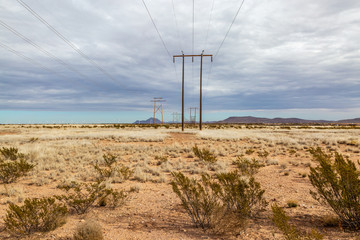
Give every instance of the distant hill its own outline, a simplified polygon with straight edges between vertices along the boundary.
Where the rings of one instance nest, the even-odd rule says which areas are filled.
[[[355,118],[353,119],[348,119],[336,121],[339,123],[360,123],[360,118]]]
[[[360,118],[341,120],[337,121],[317,120],[308,120],[297,118],[272,118],[274,119],[266,118],[261,118],[249,116],[244,116],[246,117],[230,117],[217,123],[235,123],[256,124],[306,124],[315,123],[319,124],[334,123],[360,123]]]
[[[133,123],[135,124],[153,124],[153,120],[154,118],[150,117],[152,118],[150,118],[146,120],[138,120]],[[160,124],[162,123],[159,119],[155,118],[155,125],[156,124]]]

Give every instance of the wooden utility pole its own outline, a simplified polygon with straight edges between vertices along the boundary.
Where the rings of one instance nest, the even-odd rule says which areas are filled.
[[[201,57],[200,76],[200,120],[199,127],[201,131],[202,129],[202,73],[203,57],[211,57],[211,61],[213,61],[213,55],[208,54],[206,55],[202,53],[205,51],[201,51],[203,52],[199,55],[184,55],[184,53],[181,55],[174,55],[173,57],[173,61],[175,64],[175,58],[180,57],[184,58],[183,59],[182,64],[183,65],[182,68],[182,131],[184,131],[184,71],[185,61],[185,57],[191,57],[192,59],[195,57]]]
[[[155,118],[156,112],[161,111],[162,123],[163,125],[163,102],[164,102],[166,101],[162,98],[155,98],[154,96],[154,100],[150,101],[153,102],[154,102],[154,110],[153,123],[155,126]],[[157,107],[157,102],[160,102],[160,105],[158,106]]]

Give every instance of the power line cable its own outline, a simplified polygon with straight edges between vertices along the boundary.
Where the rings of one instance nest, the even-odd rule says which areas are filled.
[[[192,11],[193,9],[192,16],[192,55],[194,55],[194,37],[195,33],[194,35],[195,31],[195,0],[193,0],[193,7]],[[192,58],[192,61],[194,61],[194,58]]]
[[[214,4],[215,0],[213,0],[212,3],[212,5],[210,13],[209,20],[206,33],[205,44],[205,49],[207,49],[208,42],[208,38],[210,26],[212,19],[212,15],[214,7]]]
[[[18,2],[35,17],[53,32],[66,43],[81,56],[85,59],[91,64],[111,79],[116,82],[116,80],[111,74],[106,71],[93,60],[84,53],[58,31],[45,20],[30,7],[21,0],[17,0]]]
[[[13,28],[8,25],[2,21],[0,19],[0,24],[5,28],[12,32],[14,34],[28,43],[39,50],[43,53],[50,57],[59,63],[65,66],[72,71],[84,78],[88,78],[70,65],[63,61],[46,50],[42,48],[37,44],[17,31]]]
[[[40,63],[39,63],[35,60],[31,58],[27,57],[21,53],[4,44],[0,42],[0,46],[8,51],[13,53],[18,56],[26,60],[34,65],[35,65],[45,70],[55,74],[59,76],[64,77],[64,76],[46,67]]]
[[[142,1],[147,12],[153,24],[154,28],[155,28],[162,43],[166,51],[170,58],[172,58],[172,57],[162,37],[156,25],[148,8],[144,0],[142,0]]]
[[[224,38],[215,54],[214,58],[216,58],[216,57],[218,54],[220,50],[228,35],[238,15],[242,7],[245,0],[242,0],[242,2],[236,13],[232,22]]]
[[[181,39],[179,31],[177,18],[176,15],[174,0],[172,0],[173,13],[174,15],[176,28],[177,32],[177,36],[179,40],[179,47],[182,51],[183,47],[182,49]]]

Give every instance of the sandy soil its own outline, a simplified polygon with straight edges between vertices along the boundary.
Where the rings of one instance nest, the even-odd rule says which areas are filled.
[[[178,198],[173,192],[169,183],[171,179],[169,172],[164,172],[166,181],[139,181],[132,179],[122,183],[115,183],[111,186],[117,189],[135,187],[140,190],[136,193],[132,193],[125,205],[115,209],[100,207],[93,208],[84,215],[70,215],[65,225],[49,233],[35,234],[26,239],[70,239],[77,225],[87,219],[94,219],[101,225],[105,240],[137,239],[282,239],[282,234],[276,228],[270,220],[271,212],[270,204],[275,203],[283,207],[287,207],[287,201],[292,200],[298,202],[298,207],[292,208],[285,208],[286,213],[290,216],[292,224],[304,231],[309,231],[314,227],[324,234],[325,239],[359,239],[359,233],[341,231],[340,227],[324,227],[324,217],[331,214],[330,209],[314,200],[309,193],[312,188],[308,178],[303,175],[309,172],[309,164],[311,160],[305,149],[298,150],[296,155],[288,153],[279,153],[274,156],[270,154],[268,158],[272,160],[276,159],[277,165],[269,164],[261,169],[256,177],[265,191],[265,197],[269,204],[264,211],[249,220],[246,228],[238,233],[229,235],[216,235],[194,227],[189,217],[183,209]],[[147,148],[164,149],[170,147],[190,148],[196,144],[200,146],[210,146],[210,149],[216,149],[220,143],[224,146],[233,144],[242,145],[256,149],[256,144],[251,139],[243,138],[235,140],[217,140],[200,138],[197,131],[182,133],[177,130],[169,131],[163,141],[129,141],[123,142],[112,138],[92,139],[88,140],[97,148],[104,152],[110,150],[127,147],[131,149],[143,146],[146,152]],[[34,183],[34,178],[40,175],[49,176],[58,169],[39,169],[39,174],[25,177],[8,187],[21,188],[21,198],[48,196],[62,193],[57,187],[59,181],[56,177],[39,186]],[[179,151],[176,156],[168,158],[170,162],[183,161],[185,165],[195,162],[197,158],[190,156],[191,152]],[[0,196],[0,216],[5,216],[8,202],[14,201],[14,196],[10,197],[4,194]],[[225,149],[218,157],[220,161],[228,162],[230,169],[232,161],[236,159],[236,153],[226,154]],[[6,135],[21,135],[25,131],[2,129],[0,139]],[[1,230],[0,239],[16,239],[5,232],[2,217],[0,223]],[[127,154],[123,153],[121,160],[125,165],[130,163],[134,152]],[[158,153],[150,153],[149,165],[155,169],[156,163],[153,157]],[[15,146],[11,139],[3,141],[0,146]],[[351,156],[354,160],[358,159],[358,153],[353,149]],[[345,151],[349,146],[338,146],[339,151]],[[17,139],[19,146],[28,144]],[[43,144],[40,139],[31,146]],[[257,157],[256,153],[247,155],[249,157]],[[30,135],[36,137],[36,131]],[[171,152],[171,149],[159,153]],[[75,150],[72,154],[79,154]],[[327,147],[324,143],[322,147]],[[271,147],[267,150],[271,152]]]

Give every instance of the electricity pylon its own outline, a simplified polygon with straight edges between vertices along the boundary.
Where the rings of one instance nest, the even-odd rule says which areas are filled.
[[[154,102],[154,112],[153,123],[155,126],[155,118],[156,112],[160,111],[161,112],[162,122],[163,125],[163,102],[164,102],[166,101],[162,99],[164,98],[155,98],[154,96],[154,100],[151,100],[151,102]],[[158,107],[157,104],[159,101],[160,103],[160,104]]]
[[[211,57],[211,61],[213,61],[213,55],[206,55],[202,53],[205,51],[202,51],[201,55],[184,55],[184,53],[181,55],[174,55],[173,57],[173,61],[175,64],[175,58],[180,57],[182,57],[182,100],[182,131],[184,131],[184,73],[185,61],[185,57],[193,57],[191,58],[197,57],[201,57],[200,74],[200,114],[199,129],[202,130],[202,71],[203,61],[203,57]]]
[[[172,113],[173,117],[173,123],[176,123],[180,122],[181,116],[180,118],[181,114],[180,113],[174,112]]]
[[[194,123],[195,125],[196,121],[196,117],[197,109],[199,108],[195,107],[188,108],[190,109],[190,123]]]

